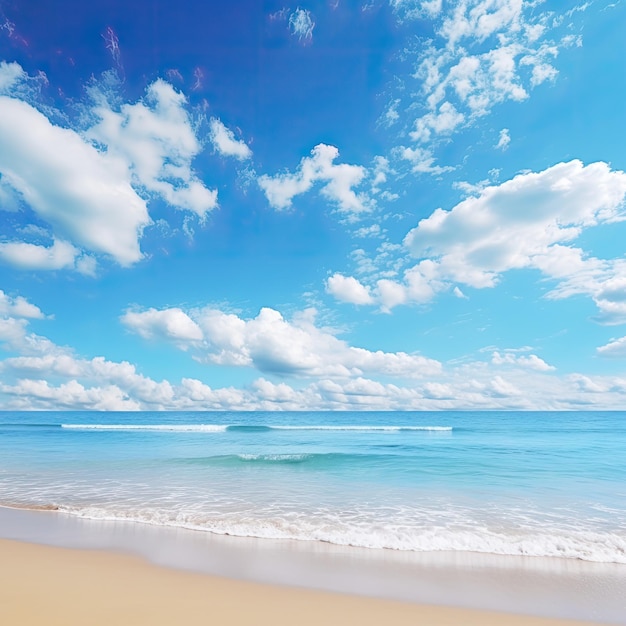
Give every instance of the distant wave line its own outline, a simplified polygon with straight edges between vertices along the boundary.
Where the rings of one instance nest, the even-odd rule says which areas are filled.
[[[157,431],[180,432],[223,432],[227,430],[227,425],[202,424],[188,425],[161,425],[147,424],[143,425],[131,424],[61,424],[61,428],[65,429],[80,430],[130,431]]]
[[[354,425],[336,426],[314,425],[242,425],[234,424],[230,425],[208,424],[61,424],[61,428],[79,430],[129,431],[154,431],[177,432],[223,432],[228,431],[251,432],[260,432],[274,430],[313,431],[385,432],[418,431],[450,432],[454,428],[450,426],[384,426]]]

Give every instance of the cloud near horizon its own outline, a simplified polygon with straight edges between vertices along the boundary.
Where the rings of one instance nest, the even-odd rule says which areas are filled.
[[[9,296],[0,291],[0,345],[14,354],[0,361],[0,392],[7,408],[61,410],[437,410],[471,409],[564,410],[588,406],[590,393],[599,408],[616,408],[626,399],[626,378],[617,376],[588,376],[581,374],[555,375],[555,368],[525,347],[516,350],[489,348],[490,359],[445,366],[434,360],[404,353],[374,352],[350,346],[326,329],[315,327],[314,311],[303,311],[288,322],[276,311],[267,308],[249,320],[213,309],[194,309],[189,317],[182,309],[151,309],[122,317],[123,324],[147,339],[168,341],[177,349],[187,349],[193,358],[203,358],[208,364],[250,366],[266,373],[245,386],[214,388],[195,378],[181,377],[179,382],[153,380],[128,361],[113,361],[99,355],[89,359],[28,330],[28,319],[45,319],[40,309],[21,296]],[[385,377],[389,382],[373,379],[364,374]],[[274,375],[291,382],[271,380]]]
[[[209,308],[193,310],[185,313],[179,309],[128,311],[121,318],[122,324],[146,339],[159,338],[172,342],[179,348],[193,350],[194,357],[200,361],[214,364],[253,367],[261,372],[284,376],[307,377],[336,376],[341,378],[359,376],[367,372],[402,378],[415,378],[437,374],[442,368],[438,361],[414,354],[373,351],[351,346],[328,330],[315,326],[315,310],[309,309],[298,314],[289,322],[277,311],[268,307],[261,309],[257,317],[246,320],[236,315]]]

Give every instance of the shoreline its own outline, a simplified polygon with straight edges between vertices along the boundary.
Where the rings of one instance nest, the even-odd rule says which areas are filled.
[[[33,544],[59,551],[56,561],[65,563],[66,555],[85,552],[139,560],[148,568],[220,580],[226,583],[260,585],[283,590],[285,594],[307,592],[338,597],[351,597],[366,604],[376,601],[431,610],[467,611],[471,613],[507,614],[492,623],[510,624],[512,619],[546,619],[603,624],[626,624],[626,600],[621,598],[626,582],[626,566],[614,564],[601,564],[542,557],[506,557],[473,553],[414,553],[344,547],[321,543],[222,536],[196,531],[128,522],[86,520],[63,512],[0,507],[0,538],[24,545]],[[425,622],[445,624],[444,617]],[[457,623],[473,623],[457,616]],[[90,572],[93,566],[89,560],[84,565]],[[3,561],[6,541],[2,541]]]

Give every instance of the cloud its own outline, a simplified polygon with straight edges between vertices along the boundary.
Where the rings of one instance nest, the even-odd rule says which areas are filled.
[[[327,329],[319,328],[315,325],[315,311],[310,309],[294,317],[292,321],[286,321],[279,312],[270,308],[262,308],[257,317],[247,320],[212,308],[190,311],[184,318],[186,324],[193,322],[203,332],[200,346],[195,331],[192,338],[183,337],[162,321],[165,316],[180,316],[180,309],[149,310],[124,314],[122,321],[127,327],[145,337],[161,336],[184,349],[191,349],[198,360],[216,364],[253,367],[262,372],[284,376],[307,377],[331,376],[352,377],[368,372],[404,378],[416,378],[436,374],[441,368],[439,362],[414,354],[374,351],[350,346]]]
[[[196,136],[190,117],[185,108],[187,103],[185,96],[164,80],[158,79],[148,87],[144,99],[134,104],[122,104],[118,110],[110,104],[102,94],[92,89],[92,95],[98,102],[91,112],[99,121],[87,131],[88,138],[105,146],[108,154],[123,162],[133,176],[133,183],[161,197],[169,204],[177,208],[191,211],[201,217],[217,206],[217,191],[208,189],[193,171],[191,163],[202,147]]]
[[[457,128],[465,120],[465,116],[457,111],[453,104],[447,102],[443,102],[437,111],[429,113],[418,119],[415,124],[415,130],[409,134],[414,141],[423,142],[429,142],[433,133],[440,135],[445,134],[449,134]]]
[[[8,212],[18,212],[22,206],[22,201],[19,194],[0,174],[0,210]]]
[[[603,346],[597,348],[597,352],[600,356],[616,358],[622,358],[626,357],[626,337],[622,337],[620,338],[611,340],[610,342]]]
[[[505,128],[500,131],[498,142],[495,147],[503,151],[507,149],[510,143],[511,137],[510,139],[509,129]]]
[[[443,166],[435,165],[435,158],[431,150],[418,147],[414,148],[400,146],[396,149],[396,153],[401,158],[410,162],[414,173],[428,173],[438,175],[455,169],[449,166]]]
[[[363,166],[344,164],[334,164],[340,153],[336,147],[324,144],[319,144],[312,149],[310,157],[304,157],[295,173],[289,173],[279,174],[273,177],[266,175],[260,176],[258,180],[260,186],[272,207],[278,210],[283,210],[289,208],[294,197],[308,191],[318,182],[324,183],[320,193],[336,204],[341,212],[358,213],[369,210],[365,197],[356,194],[352,187],[357,187],[366,176],[366,170]]]
[[[108,155],[102,154],[72,130],[54,125],[40,112],[25,102],[0,95],[0,172],[3,178],[40,217],[51,225],[59,240],[76,243],[89,250],[109,255],[121,265],[129,266],[142,258],[139,241],[143,228],[151,222],[145,203],[133,189],[123,164]]]
[[[405,270],[401,279],[385,278],[369,285],[374,300],[385,312],[400,304],[428,302],[437,294],[460,285],[481,289],[495,287],[503,273],[516,269],[535,269],[557,284],[545,297],[559,300],[579,293],[591,296],[601,312],[597,321],[608,324],[626,322],[626,263],[623,259],[603,260],[589,256],[571,244],[585,229],[622,220],[626,186],[626,174],[600,162],[587,165],[575,160],[557,164],[538,173],[526,172],[500,184],[476,188],[476,195],[467,198],[448,211],[438,208],[405,236],[404,246],[419,262]]]
[[[378,237],[382,236],[385,231],[381,228],[379,224],[373,224],[369,226],[365,226],[361,227],[354,231],[354,236],[356,237],[363,238]]]
[[[104,40],[106,49],[110,52],[112,58],[118,68],[122,68],[121,57],[121,52],[119,44],[119,39],[117,35],[109,25],[102,36]]]
[[[229,129],[217,118],[211,118],[210,123],[210,138],[217,152],[224,156],[231,156],[240,160],[244,160],[248,159],[252,156],[252,152],[245,142],[235,139],[233,132]]]
[[[152,308],[142,312],[128,311],[121,318],[124,325],[146,339],[163,338],[172,340],[184,346],[189,342],[200,341],[203,336],[202,331],[196,323],[179,308],[174,308],[162,310],[157,310]]]
[[[471,366],[455,372],[443,382],[424,381],[402,386],[361,377],[350,379],[322,378],[303,387],[294,387],[284,382],[276,383],[261,377],[245,388],[212,388],[198,379],[183,378],[175,385],[165,381],[158,383],[146,377],[143,389],[135,390],[124,385],[107,384],[105,376],[93,382],[72,379],[56,384],[41,378],[20,378],[13,383],[0,382],[0,392],[4,407],[16,409],[79,410],[207,410],[250,411],[347,410],[422,411],[482,409],[525,410],[574,410],[587,407],[591,401],[600,409],[620,409],[626,396],[626,379],[615,377],[590,377],[578,374],[560,378],[553,375],[529,371],[508,373],[511,378],[475,369]],[[24,368],[22,375],[36,375],[37,368]],[[19,372],[19,365],[12,363],[4,368],[7,373],[15,365],[15,372]],[[156,394],[150,395],[151,386],[156,386]],[[162,390],[169,390],[160,396]]]
[[[6,94],[18,83],[25,79],[25,72],[19,64],[14,62],[8,63],[4,61],[0,61],[0,94]]]
[[[445,138],[465,127],[476,124],[478,119],[490,113],[495,106],[506,101],[520,102],[530,97],[531,91],[543,83],[554,80],[559,73],[554,63],[562,49],[580,44],[580,39],[574,38],[565,29],[574,18],[570,13],[567,23],[554,19],[550,11],[541,11],[536,4],[512,0],[461,0],[452,4],[438,1],[424,2],[417,0],[390,0],[390,5],[400,20],[419,18],[426,21],[424,28],[433,33],[431,37],[424,36],[406,48],[404,56],[415,61],[410,81],[400,85],[401,89],[394,94],[382,120],[387,123],[403,118],[412,126],[411,136],[414,141],[431,150]]]
[[[560,270],[550,263],[570,249],[562,245],[576,239],[585,228],[621,219],[621,211],[626,191],[626,173],[612,170],[606,163],[598,162],[586,166],[576,160],[553,166],[541,172],[521,174],[497,186],[486,187],[477,197],[468,197],[449,211],[438,209],[407,234],[404,243],[414,256],[432,259],[433,273],[441,279],[450,280],[478,288],[495,286],[502,271],[528,267],[540,268],[546,274],[559,278]],[[546,257],[552,257],[549,264]]]
[[[194,119],[185,96],[160,78],[148,86],[144,97],[133,103],[124,102],[121,92],[122,83],[115,72],[110,71],[88,83],[86,100],[75,105],[79,115],[72,118],[42,102],[41,89],[45,75],[29,77],[19,64],[1,62],[0,67],[0,210],[21,211],[31,209],[51,227],[55,243],[47,249],[37,241],[14,239],[3,244],[3,257],[17,267],[40,269],[74,269],[86,274],[94,274],[96,259],[83,251],[107,255],[122,266],[130,266],[143,258],[140,243],[145,227],[152,224],[146,202],[158,198],[173,207],[190,212],[202,219],[217,206],[217,191],[208,188],[193,169],[193,161],[204,147],[197,135],[201,119]],[[222,152],[243,158],[250,149],[235,141],[218,119],[213,121],[213,138]],[[108,29],[104,37],[114,55],[120,50],[114,33]],[[53,123],[53,119],[63,119],[66,127]],[[75,248],[74,263],[68,245]]]
[[[313,37],[313,32],[315,25],[311,12],[299,7],[290,14],[288,23],[291,33],[301,41],[311,41]]]
[[[14,406],[21,409],[80,410],[119,411],[135,411],[141,408],[140,404],[127,398],[119,388],[112,386],[86,388],[81,384],[74,380],[56,387],[51,385],[45,380],[34,380],[26,379],[20,381],[15,385],[6,385],[0,384],[0,391],[7,395],[16,397],[18,401]]]
[[[548,364],[542,359],[536,355],[532,354],[525,356],[519,356],[511,352],[507,352],[501,353],[497,351],[493,352],[491,362],[496,365],[513,365],[538,371],[550,371],[555,370],[555,367]]]
[[[95,272],[95,259],[82,254],[78,249],[66,242],[55,239],[51,247],[21,242],[8,242],[0,243],[0,259],[20,269],[29,270],[49,270],[74,269],[80,273],[93,276]]]
[[[443,0],[389,0],[389,4],[396,14],[401,20],[407,20],[428,17],[432,18],[439,14],[442,10]]]
[[[550,296],[556,299],[580,293],[590,293],[601,313],[595,319],[600,323],[608,325],[614,325],[626,323],[626,262],[623,258],[610,261],[595,259],[588,259],[571,266],[579,269],[579,273],[571,272],[559,287],[551,292]]]
[[[12,317],[38,319],[43,319],[44,315],[40,309],[35,305],[29,302],[23,296],[12,297],[6,294],[4,291],[0,290],[0,315]]]
[[[356,279],[352,277],[346,277],[339,273],[335,273],[326,280],[326,291],[340,301],[358,305],[365,304],[369,304],[373,303],[373,299],[368,289]]]
[[[486,349],[487,359],[443,366],[436,361],[404,353],[388,353],[351,347],[328,330],[315,326],[313,311],[304,311],[288,322],[276,311],[264,308],[257,317],[248,320],[211,309],[197,309],[186,314],[180,310],[146,311],[146,317],[133,318],[134,330],[146,336],[171,340],[178,348],[193,350],[192,355],[212,363],[251,365],[268,373],[239,389],[231,387],[213,389],[199,379],[182,377],[179,382],[156,381],[142,374],[133,363],[112,361],[100,356],[85,358],[76,355],[71,348],[56,345],[47,338],[28,332],[28,319],[42,319],[41,310],[22,297],[0,293],[0,340],[6,349],[17,354],[0,360],[0,403],[5,409],[90,410],[423,410],[487,409],[562,410],[582,408],[592,402],[599,409],[620,408],[626,398],[626,378],[618,376],[556,375],[551,367],[527,348],[512,350]],[[270,380],[275,374],[312,378],[305,383]],[[376,380],[381,376],[394,381]]]

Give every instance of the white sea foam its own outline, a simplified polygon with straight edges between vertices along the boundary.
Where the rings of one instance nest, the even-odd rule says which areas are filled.
[[[236,456],[241,460],[248,461],[288,462],[297,462],[306,460],[314,457],[314,455],[312,454],[301,453],[303,454],[240,454]]]
[[[151,424],[60,424],[63,429],[84,430],[126,431],[157,431],[180,432],[223,432],[227,430],[227,425],[205,424],[159,424],[157,425]]]
[[[354,523],[348,524],[343,520],[326,518],[321,520],[308,516],[273,517],[252,519],[248,516],[229,515],[211,518],[197,513],[183,514],[151,509],[113,510],[95,507],[77,508],[59,507],[63,511],[86,519],[116,521],[130,521],[160,526],[178,527],[224,535],[273,539],[288,539],[306,541],[322,541],[338,545],[380,549],[422,552],[456,551],[516,556],[558,557],[604,563],[626,564],[626,538],[617,534],[588,531],[576,531],[521,529],[508,533],[482,528],[460,529],[424,527],[408,529],[391,523],[369,526]]]

